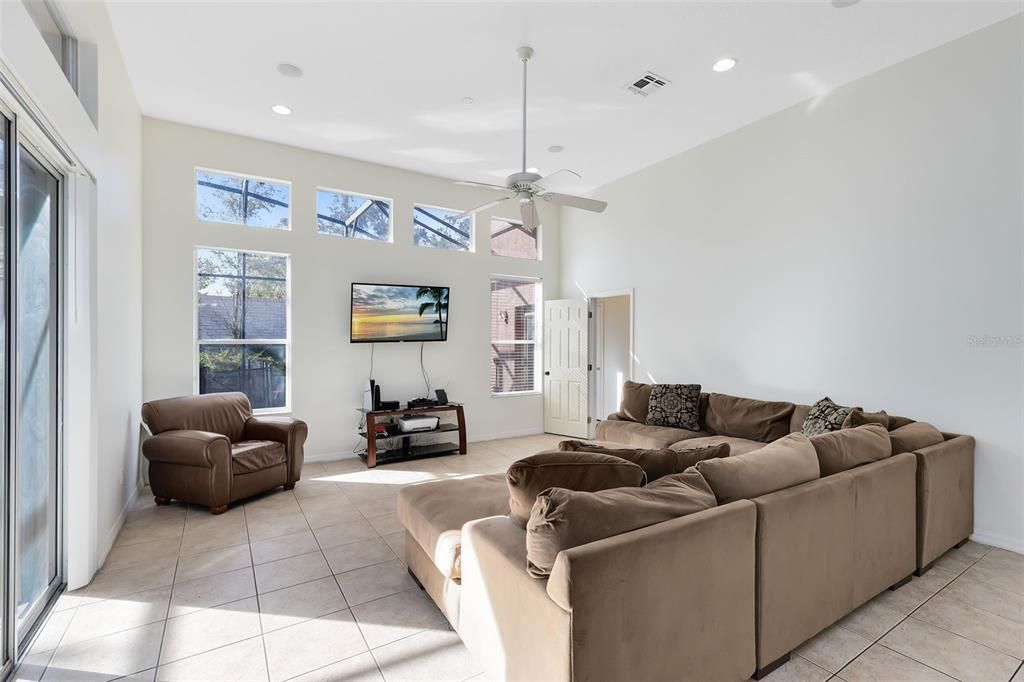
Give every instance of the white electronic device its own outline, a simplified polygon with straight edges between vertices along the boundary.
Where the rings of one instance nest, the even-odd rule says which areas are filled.
[[[399,418],[398,422],[400,430],[404,432],[430,431],[436,429],[439,423],[439,418],[430,416],[408,416]]]

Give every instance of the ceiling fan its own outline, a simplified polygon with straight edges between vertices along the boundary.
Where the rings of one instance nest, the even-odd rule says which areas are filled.
[[[491,189],[502,192],[506,195],[461,213],[459,217],[467,216],[491,208],[509,200],[518,199],[524,228],[533,231],[539,222],[535,200],[540,199],[554,204],[596,212],[603,212],[607,206],[606,202],[578,196],[548,191],[539,182],[564,171],[580,177],[577,173],[567,169],[563,169],[544,177],[534,172],[527,171],[526,158],[527,88],[527,64],[534,52],[531,47],[524,46],[517,49],[516,53],[523,65],[522,146],[521,171],[507,176],[505,186],[471,181],[459,181],[455,184]]]

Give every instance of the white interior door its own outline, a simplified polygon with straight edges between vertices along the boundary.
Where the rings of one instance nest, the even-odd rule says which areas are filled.
[[[544,426],[546,432],[581,438],[589,438],[588,409],[588,339],[589,313],[587,301],[567,299],[546,301],[544,305]]]

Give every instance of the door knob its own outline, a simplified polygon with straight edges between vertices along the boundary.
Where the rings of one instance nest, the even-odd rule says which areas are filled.
[[[546,371],[544,372],[545,376],[550,376],[550,371]]]

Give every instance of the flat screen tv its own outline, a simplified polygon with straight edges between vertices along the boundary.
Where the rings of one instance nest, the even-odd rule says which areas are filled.
[[[352,343],[414,342],[446,341],[448,332],[449,287],[363,283],[353,283],[351,290],[351,328],[350,339]]]

